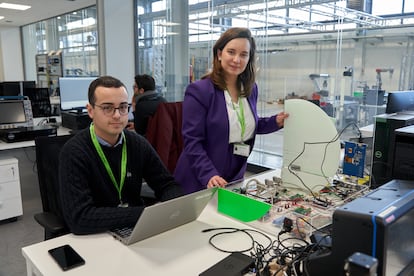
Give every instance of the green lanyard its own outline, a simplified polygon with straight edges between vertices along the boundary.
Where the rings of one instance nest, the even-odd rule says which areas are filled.
[[[92,141],[99,156],[106,169],[106,170],[110,177],[112,182],[117,190],[121,206],[123,204],[122,201],[122,190],[125,180],[126,172],[127,156],[126,143],[126,139],[124,134],[122,131],[122,139],[123,137],[122,146],[121,171],[121,176],[120,183],[118,184],[115,178],[111,168],[107,159],[104,153],[100,144],[99,143],[94,130],[94,126],[92,123],[90,126],[90,133]]]
[[[240,111],[238,111],[234,105],[233,101],[231,101],[233,109],[236,112],[238,120],[240,124],[241,128],[241,141],[239,142],[243,142],[243,139],[246,127],[245,122],[245,118],[244,111],[243,102],[240,96],[239,99],[239,103]],[[230,92],[227,90],[225,90],[229,93],[231,99],[231,97]]]

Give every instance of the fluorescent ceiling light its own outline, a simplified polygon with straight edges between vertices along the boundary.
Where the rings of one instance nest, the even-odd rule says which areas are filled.
[[[0,16],[0,20],[4,19],[4,16]]]
[[[162,22],[164,23],[160,23],[156,25],[167,27],[173,26],[177,26],[181,24],[180,23],[170,22]]]
[[[70,30],[78,28],[81,28],[91,26],[96,24],[96,20],[94,18],[90,17],[88,18],[79,20],[70,22],[66,24],[67,29]]]
[[[1,3],[0,4],[0,8],[10,9],[19,10],[26,10],[32,7],[27,5],[14,4],[3,2]]]

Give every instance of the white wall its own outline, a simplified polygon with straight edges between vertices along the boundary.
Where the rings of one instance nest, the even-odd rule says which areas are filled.
[[[20,27],[14,27],[12,28],[1,28],[0,31],[0,81],[15,81],[24,80],[23,65],[20,31]]]

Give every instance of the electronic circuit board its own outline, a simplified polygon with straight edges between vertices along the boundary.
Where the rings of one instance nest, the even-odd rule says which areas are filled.
[[[263,217],[256,221],[249,222],[250,225],[275,236],[283,228],[287,218],[292,224],[291,235],[302,238],[308,238],[310,234],[316,230],[325,226],[331,224],[333,211],[338,207],[366,193],[369,188],[366,181],[359,181],[345,176],[337,175],[330,185],[321,185],[319,190],[315,191],[310,191],[305,188],[284,185],[276,172],[268,172],[245,180],[243,184],[237,187],[233,187],[232,190],[243,194],[254,199],[270,203],[272,206],[269,211]]]

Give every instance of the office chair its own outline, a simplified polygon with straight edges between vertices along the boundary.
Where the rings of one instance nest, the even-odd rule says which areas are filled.
[[[61,209],[58,188],[58,178],[59,156],[61,148],[72,135],[66,135],[64,136],[57,136],[53,137],[41,136],[35,138],[36,156],[38,179],[43,211],[34,215],[34,219],[42,226],[44,227],[45,233],[44,239],[47,240],[70,232],[64,221]]]
[[[146,136],[147,139],[157,152],[164,164],[171,173],[174,172],[178,159],[183,149],[183,140],[181,131],[182,129],[182,102],[166,102],[159,104],[154,115],[149,118]]]

